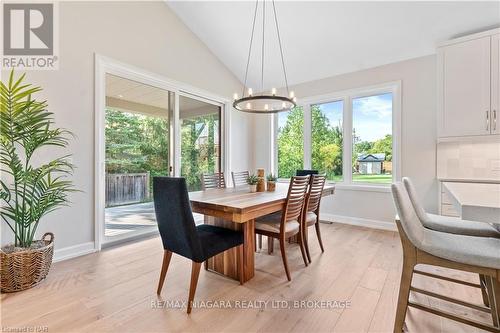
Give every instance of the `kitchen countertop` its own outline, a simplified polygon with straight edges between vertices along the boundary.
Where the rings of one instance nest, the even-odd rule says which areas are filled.
[[[461,206],[470,206],[494,208],[500,208],[500,184],[474,183],[445,182],[443,184],[451,195],[456,199]]]
[[[487,179],[479,178],[475,179],[461,178],[438,178],[439,181],[444,182],[451,182],[470,183],[481,183],[496,184],[500,184],[500,179]]]
[[[491,223],[498,229],[500,230],[500,184],[476,183],[444,182],[442,184],[445,190],[449,195],[453,205],[461,214],[462,219],[480,221]]]

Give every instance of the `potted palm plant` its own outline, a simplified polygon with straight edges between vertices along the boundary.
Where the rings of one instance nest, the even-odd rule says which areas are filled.
[[[274,192],[276,188],[276,185],[277,177],[273,174],[272,173],[267,175],[267,191]]]
[[[257,176],[253,174],[247,177],[247,183],[249,184],[250,188],[250,190],[252,193],[257,192],[257,184],[259,180]]]
[[[61,156],[44,163],[32,163],[41,148],[55,147],[64,148],[68,146],[68,137],[72,134],[64,129],[54,128],[52,113],[48,111],[46,101],[38,101],[32,96],[42,89],[25,83],[25,74],[16,79],[12,70],[7,83],[0,82],[0,162],[3,176],[0,180],[0,217],[13,234],[14,243],[2,247],[0,252],[1,260],[1,292],[14,292],[30,288],[43,280],[50,269],[53,254],[54,238],[53,233],[47,233],[40,239],[35,239],[37,229],[42,218],[47,214],[68,203],[68,194],[74,190],[72,183],[66,178],[73,173],[73,167],[68,159],[70,155]]]

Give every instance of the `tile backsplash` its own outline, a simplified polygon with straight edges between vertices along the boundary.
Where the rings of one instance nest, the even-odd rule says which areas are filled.
[[[464,138],[460,138],[455,141],[438,142],[437,146],[437,179],[484,181],[500,181],[500,137],[495,135],[482,138],[472,138],[468,140]]]

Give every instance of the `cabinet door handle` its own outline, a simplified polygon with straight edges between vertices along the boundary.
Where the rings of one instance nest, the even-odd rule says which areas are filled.
[[[489,123],[490,123],[489,115],[489,111],[487,109],[486,114],[486,131],[489,131],[489,127],[490,127]]]
[[[493,130],[496,130],[497,124],[497,114],[496,110],[493,110]]]

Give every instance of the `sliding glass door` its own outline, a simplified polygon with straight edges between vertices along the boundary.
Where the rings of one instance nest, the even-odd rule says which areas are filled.
[[[100,250],[103,246],[158,233],[154,209],[152,181],[155,176],[181,176],[186,178],[189,191],[197,191],[201,189],[201,177],[203,173],[221,172],[224,168],[223,143],[224,109],[227,101],[222,98],[175,81],[171,81],[158,75],[99,56],[96,61],[96,154],[95,229],[96,249]],[[203,216],[194,214],[197,222],[203,222]]]
[[[201,174],[206,173],[221,172],[221,144],[220,140],[221,120],[221,106],[197,99],[185,96],[180,96],[179,101],[179,120],[181,136],[181,169],[180,175],[186,178],[189,191],[197,191],[201,190]]]
[[[173,113],[173,107],[174,97],[172,92],[142,83],[109,74],[106,74],[105,140],[105,219],[104,242],[150,233],[157,231],[153,205],[152,181],[153,177],[170,175],[172,163],[171,154],[171,134],[170,124]]]

